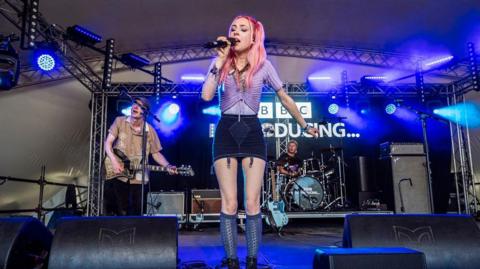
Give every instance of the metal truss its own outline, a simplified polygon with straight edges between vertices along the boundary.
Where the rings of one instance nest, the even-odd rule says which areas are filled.
[[[38,23],[35,30],[42,39],[41,41],[49,44],[51,49],[55,50],[61,67],[57,73],[43,73],[36,70],[30,69],[31,73],[23,72],[21,79],[25,84],[44,82],[73,77],[77,80],[92,93],[91,106],[91,131],[90,148],[89,171],[88,201],[87,214],[93,216],[98,216],[101,212],[101,207],[102,187],[101,180],[103,152],[103,144],[105,132],[106,118],[106,98],[102,88],[102,79],[97,75],[97,71],[93,70],[90,65],[86,63],[78,53],[78,48],[72,43],[65,38],[66,34],[62,29],[55,25],[48,23],[41,14],[38,14]],[[23,9],[24,2],[19,0],[8,0],[0,7],[0,14],[16,27],[21,30],[20,15]]]
[[[352,96],[359,95],[402,97],[414,97],[419,95],[419,89],[415,84],[383,85],[378,85],[371,87],[365,87],[358,83],[354,83],[344,86],[340,85],[324,91],[317,91],[311,88],[310,84],[304,83],[286,83],[284,86],[288,93],[293,96],[330,96],[335,95],[341,97],[347,94]],[[133,83],[121,83],[119,84],[112,84],[112,87],[105,92],[108,96],[114,96],[123,91],[136,95],[153,95],[155,92],[155,84]],[[167,83],[162,85],[161,94],[200,95],[202,84],[183,84]],[[425,96],[449,95],[449,84],[425,84]],[[275,91],[270,87],[267,86],[263,88],[263,94],[270,95],[275,94]]]
[[[91,101],[91,122],[89,170],[88,200],[87,215],[92,216],[100,216],[102,212],[103,191],[102,170],[104,146],[104,141],[106,133],[107,96],[100,92],[98,93],[93,93]]]
[[[347,63],[384,68],[390,68],[401,70],[414,71],[420,59],[414,59],[405,55],[371,50],[323,46],[304,44],[298,44],[268,43],[266,46],[267,53],[270,55],[291,57],[330,61]],[[148,59],[153,63],[169,64],[210,59],[216,55],[214,50],[205,49],[200,45],[192,45],[188,46],[163,48],[156,50],[140,51],[135,53],[141,56]],[[65,69],[56,70],[56,72],[47,74],[29,66],[23,66],[21,78],[17,87],[23,87],[55,80],[69,79],[72,75]],[[468,65],[463,62],[457,62],[431,73],[431,75],[455,80],[465,76],[468,72]],[[102,72],[103,57],[96,57],[83,60],[91,69],[98,73]],[[129,67],[117,62],[114,72],[124,71],[129,69]]]
[[[479,213],[480,198],[477,192],[476,186],[479,184],[476,180],[473,171],[471,141],[470,132],[468,126],[465,127],[457,123],[450,122],[450,129],[452,152],[453,159],[452,164],[453,173],[455,181],[457,208],[458,213],[470,214],[475,215]],[[449,105],[454,105],[465,102],[464,94],[458,95],[454,92],[449,99]],[[461,117],[467,118],[467,114]]]

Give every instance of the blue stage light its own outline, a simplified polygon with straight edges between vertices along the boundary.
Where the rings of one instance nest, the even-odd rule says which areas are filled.
[[[331,104],[330,104],[328,108],[328,112],[331,114],[335,114],[338,113],[339,109],[339,106],[337,104],[333,103]]]
[[[331,77],[329,76],[321,76],[311,75],[307,77],[308,81],[326,81],[331,80]]]
[[[430,66],[442,64],[447,62],[453,59],[453,56],[443,56],[445,57],[438,58],[434,60],[431,60],[431,61],[424,64],[425,67],[430,67]]]
[[[55,63],[55,58],[50,54],[45,53],[41,53],[37,58],[36,62],[39,68],[44,71],[50,71],[55,68],[56,62]]]
[[[385,112],[390,115],[394,114],[397,108],[395,104],[387,104],[385,108]]]
[[[67,31],[67,37],[70,39],[80,43],[89,45],[93,45],[102,41],[102,37],[94,33],[83,27],[77,25],[73,25],[75,26],[68,27],[66,33]]]
[[[204,108],[202,111],[203,114],[215,116],[219,116],[221,115],[221,111],[219,106],[209,106],[211,107]]]
[[[170,124],[174,124],[177,119],[178,119],[180,111],[180,108],[178,104],[174,103],[169,103],[171,104],[166,105],[161,113],[161,121],[168,125]]]
[[[121,113],[126,116],[130,116],[131,114],[131,110],[132,106],[129,106],[121,110]]]
[[[169,105],[168,110],[169,113],[173,115],[179,114],[178,113],[180,109],[178,105],[179,104],[172,103],[174,104]]]
[[[475,103],[471,103],[467,102],[468,103],[463,103],[451,106],[435,109],[433,113],[452,122],[457,123],[463,126],[467,126],[473,128],[480,127],[480,117],[477,116],[480,115],[480,105]]]
[[[133,68],[140,68],[146,66],[150,64],[150,62],[149,60],[142,57],[133,53],[124,53],[126,54],[122,54],[121,57],[120,61],[124,64]]]
[[[181,81],[189,83],[203,83],[205,80],[205,76],[201,75],[182,75],[181,77]]]

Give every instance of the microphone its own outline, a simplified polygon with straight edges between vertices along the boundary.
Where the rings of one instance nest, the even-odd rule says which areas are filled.
[[[210,49],[213,48],[225,48],[228,44],[226,41],[218,40],[212,42],[208,42],[204,44],[204,48]],[[228,40],[232,45],[233,46],[237,43],[239,42],[234,38],[229,37]]]

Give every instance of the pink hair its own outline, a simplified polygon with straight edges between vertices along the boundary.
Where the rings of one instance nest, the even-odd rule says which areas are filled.
[[[246,88],[248,89],[252,84],[252,80],[253,76],[260,68],[263,64],[266,59],[266,51],[264,45],[265,34],[263,26],[259,21],[250,16],[241,15],[236,17],[235,17],[233,21],[241,18],[245,18],[249,21],[252,34],[251,39],[255,41],[249,50],[247,57],[248,64],[250,65],[249,69],[246,72]],[[225,64],[220,71],[220,82],[223,82],[226,78],[232,66],[234,66],[235,54],[232,47]],[[237,84],[239,83],[237,80]]]

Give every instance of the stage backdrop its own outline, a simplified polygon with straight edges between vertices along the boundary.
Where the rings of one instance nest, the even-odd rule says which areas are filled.
[[[356,156],[366,156],[368,166],[368,179],[377,191],[382,184],[381,168],[379,145],[384,142],[423,143],[421,123],[413,109],[428,112],[445,104],[441,99],[429,100],[424,104],[420,104],[414,99],[397,100],[397,109],[391,116],[385,112],[385,106],[394,100],[383,98],[376,98],[355,96],[349,100],[349,110],[346,106],[345,100],[339,100],[328,97],[295,97],[297,105],[308,122],[318,127],[321,132],[321,138],[315,139],[300,134],[300,128],[292,118],[288,125],[284,123],[286,113],[279,103],[275,101],[274,95],[267,95],[263,97],[259,115],[264,128],[269,160],[276,160],[275,142],[277,137],[288,135],[299,142],[299,157],[303,159],[314,157],[328,161],[332,156],[328,148],[342,149],[345,163],[347,191],[349,200],[355,205],[355,195],[358,190],[353,161]],[[187,191],[193,188],[218,188],[212,165],[212,138],[215,125],[218,120],[218,101],[204,102],[198,97],[180,96],[176,98],[164,97],[155,105],[155,98],[151,98],[154,113],[163,121],[154,125],[159,134],[163,149],[162,153],[175,165],[188,164],[195,170],[196,176],[192,178],[159,174],[153,174],[150,188],[154,191]],[[450,155],[450,140],[448,124],[431,119],[427,119],[427,130],[430,147],[435,208],[436,212],[446,212],[448,205],[448,193],[453,191],[453,181],[449,171]],[[110,123],[131,105],[127,101],[110,97],[108,119]],[[338,104],[338,111],[335,115],[328,113],[328,107],[333,103]],[[333,168],[333,163],[325,163]],[[243,188],[240,180],[238,188]]]

